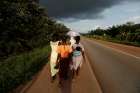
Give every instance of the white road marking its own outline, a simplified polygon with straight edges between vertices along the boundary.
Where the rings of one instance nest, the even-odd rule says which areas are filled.
[[[124,52],[120,50],[110,47],[107,46],[95,41],[97,43],[100,45],[113,50],[117,52],[119,52],[126,55],[139,59],[140,59],[140,57],[138,57],[129,53]]]

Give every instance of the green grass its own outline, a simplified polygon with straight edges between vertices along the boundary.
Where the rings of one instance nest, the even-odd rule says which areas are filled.
[[[94,39],[107,41],[121,44],[129,45],[133,46],[140,47],[140,42],[136,42],[122,41],[118,40],[115,38],[106,37],[94,35],[88,35],[90,36],[85,36],[89,38],[94,38]]]
[[[47,47],[36,49],[35,48],[32,52],[26,53],[16,56],[11,57],[1,62],[0,63],[0,93],[7,93],[21,84],[25,83],[26,82],[31,79],[32,79],[32,76],[36,74],[48,61],[48,56],[50,51],[50,47],[49,46],[45,46]]]
[[[140,43],[139,42],[135,42],[123,41],[113,39],[111,40],[106,40],[111,42],[118,43],[128,45],[139,47],[140,47]]]

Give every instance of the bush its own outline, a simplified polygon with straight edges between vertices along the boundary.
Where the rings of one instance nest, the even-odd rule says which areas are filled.
[[[140,47],[140,42],[136,41],[135,42],[131,42],[127,40],[120,40],[119,36],[120,38],[119,34],[116,38],[112,38],[109,36],[104,36],[106,37],[94,35],[89,35],[85,37],[92,38],[99,40],[103,40],[111,42],[123,44],[128,45]]]
[[[0,93],[8,93],[6,92],[10,91],[20,85],[20,84],[25,82],[31,79],[33,75],[39,71],[47,62],[48,60],[48,56],[50,49],[48,46],[47,47],[36,49],[29,53],[25,53],[21,55],[17,56],[14,56],[7,59],[2,62],[0,62]]]

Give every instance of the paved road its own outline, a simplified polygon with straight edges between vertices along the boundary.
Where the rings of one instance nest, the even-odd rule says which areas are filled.
[[[50,71],[49,64],[47,64],[32,82],[26,86],[25,87],[20,93],[140,93],[140,53],[140,48],[130,47],[122,45],[118,45],[111,43],[106,43],[98,41],[90,40],[85,38],[81,41],[84,45],[86,52],[87,60],[83,65],[81,70],[80,75],[77,79],[78,80],[72,81],[71,79],[64,81],[63,82],[64,86],[62,87],[58,87],[58,79],[53,83],[50,82]]]
[[[91,67],[92,65],[93,70],[95,73],[96,77],[100,84],[101,88],[103,92],[104,93],[140,93],[140,57],[136,55],[129,53],[129,49],[128,47],[128,51],[123,51],[121,50],[121,46],[119,46],[118,51],[116,49],[108,48],[110,47],[109,45],[100,43],[96,41],[87,39],[83,39],[83,43],[86,50],[87,56],[90,61]],[[139,54],[140,56],[140,48],[138,48],[138,50],[136,54]],[[130,49],[131,51],[131,46]]]
[[[80,74],[74,81],[70,79],[63,81],[63,87],[59,87],[58,84],[58,77],[54,83],[51,83],[50,81],[50,68],[49,64],[46,64],[46,65],[33,81],[29,82],[22,91],[16,93],[102,93],[101,89],[100,88],[90,65],[88,61],[88,60],[85,62],[84,62],[82,67],[80,71]]]

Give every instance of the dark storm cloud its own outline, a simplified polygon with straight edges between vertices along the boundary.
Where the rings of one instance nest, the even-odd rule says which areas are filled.
[[[92,18],[98,18],[102,17],[101,12],[108,8],[109,8],[120,3],[124,1],[133,1],[131,0],[41,0],[40,3],[46,7],[47,7],[48,12],[49,16],[56,18],[60,18],[58,19],[65,18],[77,18],[82,19],[87,18],[85,19]],[[138,0],[132,0],[135,1],[140,1]]]

